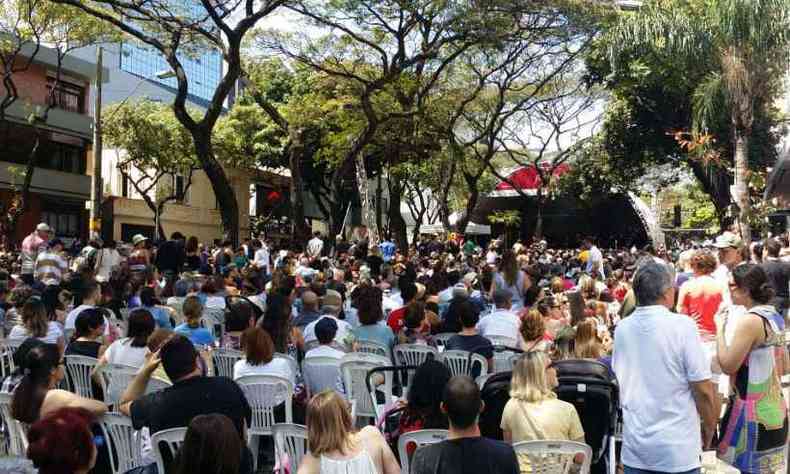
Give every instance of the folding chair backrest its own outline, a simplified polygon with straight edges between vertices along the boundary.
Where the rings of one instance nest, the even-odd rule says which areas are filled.
[[[120,400],[124,392],[138,372],[138,368],[121,364],[108,364],[101,368],[101,375],[104,381],[105,389],[105,401],[109,404],[117,404]]]
[[[571,441],[526,441],[513,444],[513,448],[522,466],[528,462],[532,473],[541,474],[567,474],[571,473],[588,474],[590,470],[592,457],[592,450],[587,444]],[[574,461],[575,456],[581,453],[585,457],[580,468]]]
[[[356,352],[360,353],[364,353],[377,355],[389,358],[390,356],[390,351],[388,347],[380,342],[368,340],[358,340],[356,343]]]
[[[11,413],[11,404],[13,395],[8,393],[0,393],[0,415],[5,425],[8,435],[10,443],[9,454],[18,457],[26,457],[27,445],[26,433],[22,424],[17,420],[12,418]]]
[[[245,357],[244,354],[240,351],[224,348],[219,348],[211,352],[211,356],[214,369],[214,375],[224,377],[233,378],[234,368],[235,363]]]
[[[216,338],[220,338],[224,332],[225,317],[224,316],[224,309],[210,307],[208,308],[204,308],[201,318],[201,320],[205,328],[208,329],[212,336]]]
[[[347,399],[353,399],[357,401],[356,412],[357,417],[377,417],[376,402],[367,390],[366,378],[369,370],[380,367],[388,366],[390,362],[388,358],[372,354],[350,353],[343,357],[340,364],[341,371]],[[384,391],[392,394],[392,377],[384,383],[389,385]],[[385,403],[389,402],[385,399]]]
[[[395,365],[420,365],[431,357],[438,360],[438,350],[434,347],[422,344],[398,344],[393,349]]]
[[[24,340],[23,339],[9,340],[0,341],[0,371],[1,369],[3,378],[11,374],[16,369],[13,359],[13,355]]]
[[[308,450],[307,428],[303,425],[279,423],[274,425],[272,429],[274,438],[276,458],[280,465],[279,474],[283,474],[288,473],[295,474],[297,470]]]
[[[496,373],[501,372],[512,371],[513,364],[510,359],[515,355],[522,355],[513,351],[503,350],[501,351],[495,351],[493,361],[493,372]]]
[[[311,396],[325,389],[335,389],[340,375],[340,360],[332,357],[313,357],[302,360],[302,371],[308,396]]]
[[[99,360],[90,357],[77,355],[66,355],[65,358],[67,373],[74,392],[80,396],[88,399],[93,398],[92,387],[92,379],[91,375],[93,370],[97,364]]]
[[[275,423],[274,412],[276,406],[285,403],[285,423],[292,423],[293,418],[292,411],[292,403],[294,388],[291,382],[283,377],[267,375],[251,375],[238,378],[236,382],[242,389],[252,410],[252,422],[248,431],[249,435],[272,435],[272,427]]]
[[[101,421],[101,426],[105,439],[109,444],[110,448],[110,452],[115,454],[110,456],[111,469],[114,474],[121,474],[145,464],[142,455],[142,445],[141,434],[133,428],[132,423],[130,418],[120,413],[106,413]]]
[[[415,444],[417,448],[427,445],[438,443],[447,439],[449,434],[448,430],[434,429],[425,429],[402,434],[398,437],[398,451],[402,468],[402,474],[409,474],[410,470],[410,459],[408,453],[408,447]]]
[[[446,350],[440,354],[440,359],[448,368],[453,376],[460,375],[472,375],[473,371],[477,376],[487,374],[488,370],[487,360],[481,355],[473,352],[470,359],[470,354],[468,351],[456,350]]]
[[[494,335],[486,336],[486,337],[493,345],[497,345],[509,347],[518,348],[516,339],[505,336]]]
[[[279,353],[277,352],[273,354],[273,358],[280,359],[285,359],[289,364],[291,368],[292,374],[296,377],[299,372],[299,364],[297,360],[293,357],[287,354]]]
[[[167,473],[166,467],[166,463],[163,449],[168,449],[168,459],[172,462],[175,458],[184,441],[187,430],[187,427],[179,427],[160,431],[151,435],[151,441],[152,448],[159,473]]]

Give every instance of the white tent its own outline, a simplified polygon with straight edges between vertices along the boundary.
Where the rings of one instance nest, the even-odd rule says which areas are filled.
[[[466,228],[466,234],[481,235],[491,235],[491,230],[490,226],[469,222]],[[438,234],[446,231],[441,223],[435,224],[425,224],[420,226],[420,232],[426,234]],[[455,212],[449,216],[449,223],[454,226],[457,223],[461,216],[461,212]]]

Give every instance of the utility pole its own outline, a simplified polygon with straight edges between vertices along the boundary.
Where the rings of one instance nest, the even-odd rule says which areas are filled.
[[[102,155],[103,151],[102,140],[101,120],[102,88],[103,77],[102,70],[103,70],[102,63],[103,50],[101,46],[97,47],[94,111],[93,146],[93,169],[91,193],[90,225],[89,233],[90,237],[94,238],[98,236],[100,232],[100,209],[103,192],[102,185]]]

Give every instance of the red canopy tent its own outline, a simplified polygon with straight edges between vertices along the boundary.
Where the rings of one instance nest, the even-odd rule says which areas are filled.
[[[528,195],[536,195],[538,189],[541,185],[541,179],[534,165],[518,167],[509,171],[505,176],[507,180],[501,180],[492,192],[487,196],[492,198],[501,197],[516,197],[520,196],[517,189]],[[563,163],[556,166],[551,174],[555,177],[559,177],[571,170],[568,164]],[[541,163],[541,167],[548,172],[551,168],[550,163]]]

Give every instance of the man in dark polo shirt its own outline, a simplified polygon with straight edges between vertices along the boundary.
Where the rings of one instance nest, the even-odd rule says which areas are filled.
[[[147,426],[152,434],[167,429],[179,427],[187,427],[195,416],[215,413],[227,416],[234,424],[245,446],[242,456],[241,473],[252,473],[252,458],[246,446],[246,428],[251,420],[251,409],[244,394],[238,385],[227,377],[203,377],[198,360],[199,354],[187,337],[176,335],[162,346],[158,354],[151,357],[130,384],[121,398],[120,411],[131,418],[134,428],[138,430]],[[145,395],[147,384],[160,362],[174,385],[158,392]]]

